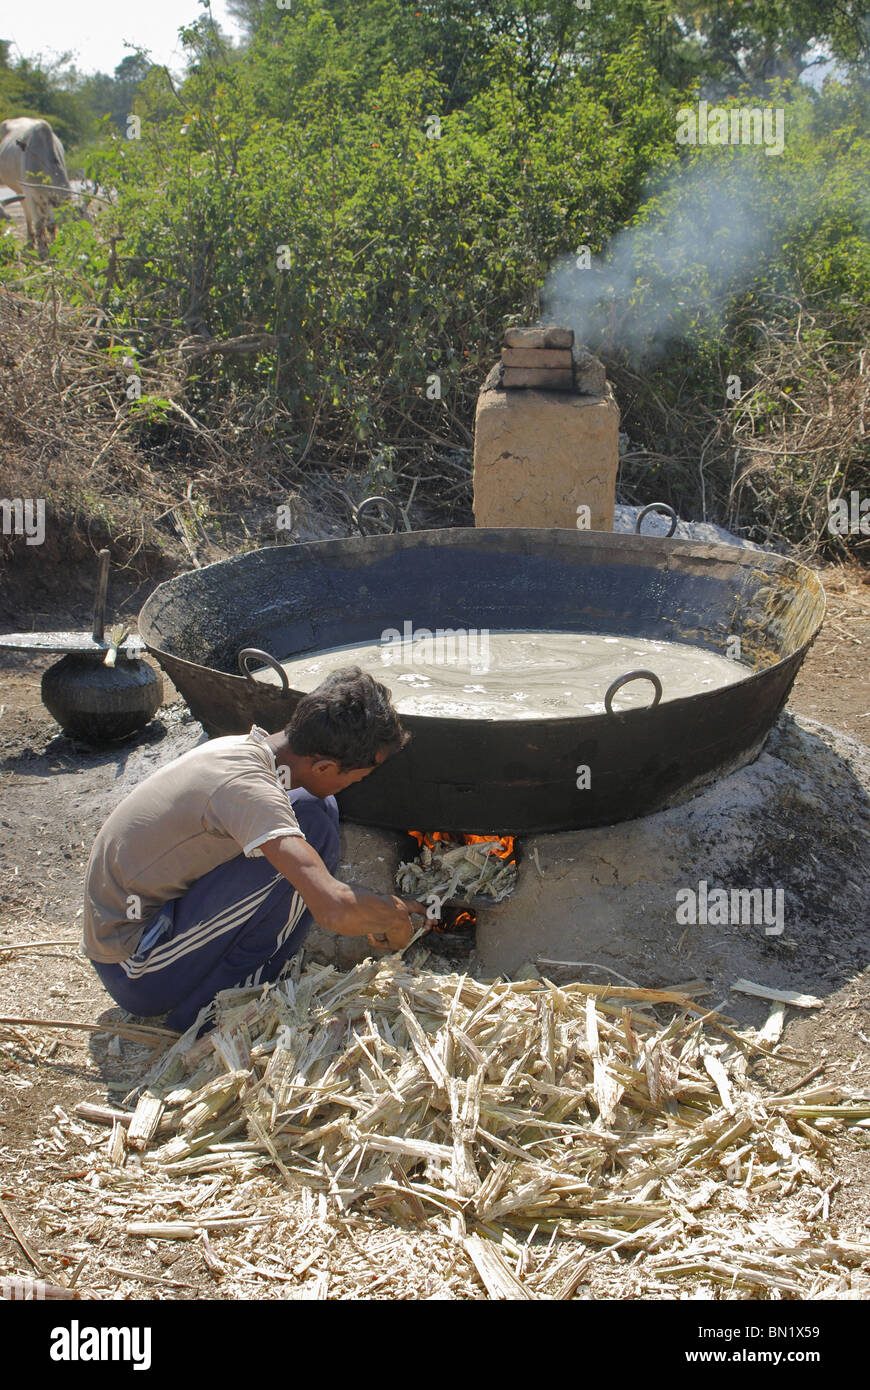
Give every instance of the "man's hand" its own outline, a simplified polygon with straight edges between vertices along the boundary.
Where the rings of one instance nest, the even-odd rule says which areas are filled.
[[[393,924],[388,924],[383,932],[366,934],[368,941],[377,951],[384,952],[401,950],[410,943],[415,929],[408,914],[413,913],[426,916],[426,905],[414,899],[402,899],[397,897],[392,900],[396,903],[398,920]]]
[[[398,951],[408,945],[413,935],[413,927],[409,919],[406,924],[395,927],[382,934],[368,934],[367,939],[374,949],[382,953]]]
[[[372,945],[381,950],[400,949],[407,944],[413,933],[408,913],[426,916],[426,905],[414,899],[375,893],[370,890],[341,882],[331,875],[317,852],[301,836],[284,836],[261,845],[262,854],[298,891],[320,926],[344,936],[368,936]]]

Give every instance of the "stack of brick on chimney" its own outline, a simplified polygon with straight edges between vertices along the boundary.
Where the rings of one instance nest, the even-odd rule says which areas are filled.
[[[559,327],[539,328],[510,328],[505,331],[501,359],[502,363],[501,384],[506,388],[530,388],[569,391],[574,391],[573,330]]]
[[[476,409],[473,470],[475,524],[480,527],[518,527],[575,528],[580,525],[581,509],[589,530],[613,530],[615,481],[618,467],[619,411],[601,362],[584,346],[576,344],[571,328],[551,325],[534,328],[509,328],[505,333],[502,360],[493,366],[482,386]]]

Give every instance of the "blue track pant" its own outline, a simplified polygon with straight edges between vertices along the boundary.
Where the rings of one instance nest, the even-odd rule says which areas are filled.
[[[302,945],[314,921],[294,887],[262,856],[247,858],[241,854],[198,879],[183,897],[169,901],[147,922],[135,954],[121,963],[92,962],[110,996],[123,1008],[141,1017],[167,1013],[166,1026],[182,1031],[189,1027],[202,1007],[224,989],[273,981]],[[334,796],[318,799],[300,787],[287,794],[308,843],[320,854],[330,872],[335,872],[339,857],[338,809]]]

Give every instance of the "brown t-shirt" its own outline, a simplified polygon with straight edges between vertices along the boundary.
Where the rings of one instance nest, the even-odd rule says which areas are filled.
[[[133,954],[146,923],[169,900],[180,897],[204,874],[242,853],[249,857],[260,853],[259,846],[281,835],[303,835],[278,774],[275,760],[264,731],[254,726],[249,734],[219,738],[198,746],[150,775],[116,807],[103,826],[93,846],[86,873],[83,942],[84,954],[99,962],[119,962]]]

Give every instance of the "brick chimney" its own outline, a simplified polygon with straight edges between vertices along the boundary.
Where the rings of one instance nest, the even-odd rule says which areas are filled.
[[[529,526],[612,530],[618,457],[619,412],[601,362],[585,349],[574,344],[573,330],[553,326],[509,329],[505,332],[501,359],[483,382],[476,411],[473,472],[475,525],[482,526]]]

